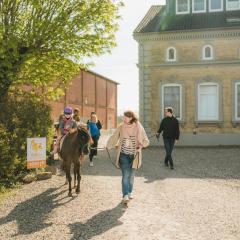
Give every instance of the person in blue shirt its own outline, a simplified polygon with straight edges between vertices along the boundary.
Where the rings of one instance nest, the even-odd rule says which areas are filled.
[[[92,140],[90,153],[89,155],[90,165],[92,168],[93,164],[93,157],[97,155],[97,151],[98,143],[100,136],[100,130],[102,127],[101,123],[100,122],[97,118],[97,116],[95,112],[93,113],[91,113],[91,118],[87,123],[87,128],[91,137]]]

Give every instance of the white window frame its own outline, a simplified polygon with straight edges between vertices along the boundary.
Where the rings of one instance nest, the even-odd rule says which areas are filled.
[[[210,45],[204,45],[202,49],[202,59],[205,60],[213,60],[214,59],[213,55],[214,55],[213,51],[213,47]],[[211,51],[211,56],[210,57],[206,57],[205,54],[205,50],[208,46],[209,47]]]
[[[240,8],[240,0],[238,0],[239,4],[238,8],[229,8],[229,0],[226,0],[226,10],[229,11],[239,10]]]
[[[185,14],[190,13],[190,0],[186,0],[188,1],[188,10],[184,12],[178,12],[178,0],[176,0],[176,5],[175,3],[176,7],[175,5],[176,9],[176,14]]]
[[[177,52],[175,47],[174,47],[168,47],[166,53],[166,61],[169,62],[175,62],[177,58],[176,54],[177,56]],[[169,53],[172,48],[174,51],[174,59],[170,59],[169,57]]]
[[[180,116],[181,117],[177,118],[180,122],[183,118],[182,113],[182,86],[181,84],[177,84],[173,83],[174,84],[166,84],[162,85],[162,117],[164,117],[164,88],[167,87],[179,87],[180,91]],[[174,113],[174,108],[173,110],[173,115]]]
[[[200,83],[198,84],[197,93],[198,100],[197,113],[197,117],[198,121],[204,121],[208,122],[209,121],[219,121],[220,117],[219,104],[219,84],[214,82],[211,82],[207,83]],[[203,86],[216,86],[217,88],[217,115],[216,119],[200,119],[199,117],[200,101],[200,87]]]
[[[194,10],[195,2],[195,0],[192,0],[192,12],[195,13],[201,13],[206,12],[207,1],[205,0],[204,1],[204,10],[199,10],[201,11]]]
[[[213,0],[209,0],[209,12],[216,12],[223,11],[223,0],[221,0],[221,9],[211,9],[211,1]]]
[[[239,84],[240,86],[240,82],[236,82],[235,85],[235,120],[240,121],[240,117],[238,117],[238,105],[237,104],[238,102],[237,99],[238,101],[237,96],[237,88]]]

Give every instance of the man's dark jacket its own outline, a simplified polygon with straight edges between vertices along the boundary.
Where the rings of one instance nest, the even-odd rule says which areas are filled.
[[[178,140],[180,135],[179,124],[178,120],[174,117],[173,116],[171,117],[165,117],[162,121],[160,125],[159,130],[157,132],[159,135],[162,131],[163,133],[163,138],[170,138],[176,140]]]

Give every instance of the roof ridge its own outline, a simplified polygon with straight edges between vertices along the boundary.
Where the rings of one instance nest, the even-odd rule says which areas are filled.
[[[156,15],[161,9],[161,8],[166,5],[152,5],[141,21],[138,25],[134,31],[134,33],[140,32]]]

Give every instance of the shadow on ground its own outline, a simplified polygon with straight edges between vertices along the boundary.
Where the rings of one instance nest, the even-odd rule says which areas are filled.
[[[164,167],[164,162],[165,152],[163,147],[151,147],[143,150],[143,164],[141,169],[137,171],[136,176],[140,176],[146,178],[146,182],[151,182],[168,178],[190,178],[211,179],[209,178],[218,179],[240,179],[240,149],[238,148],[186,148],[175,148],[173,154],[175,170],[171,170]],[[88,166],[88,158],[83,165],[83,175],[115,176],[121,176],[121,171],[113,166],[112,162],[115,162],[116,155],[115,150],[110,151],[111,157],[111,161],[105,151],[99,151],[97,159],[94,159],[94,167],[92,168]]]
[[[25,235],[34,233],[39,231],[52,225],[54,223],[45,223],[45,221],[50,214],[53,209],[61,206],[66,204],[75,198],[68,198],[68,200],[63,203],[58,202],[63,199],[56,199],[67,191],[63,190],[59,192],[55,192],[60,188],[49,188],[49,189],[34,197],[18,204],[6,217],[0,218],[0,225],[10,223],[8,222],[16,221],[18,226],[18,233],[15,235]]]
[[[73,235],[71,239],[71,240],[82,239],[91,239],[92,237],[100,235],[105,232],[115,227],[123,224],[119,219],[121,218],[124,213],[126,208],[122,204],[118,204],[117,206],[112,209],[107,210],[99,213],[95,215],[85,223],[78,222],[71,224],[69,224],[70,231]]]

